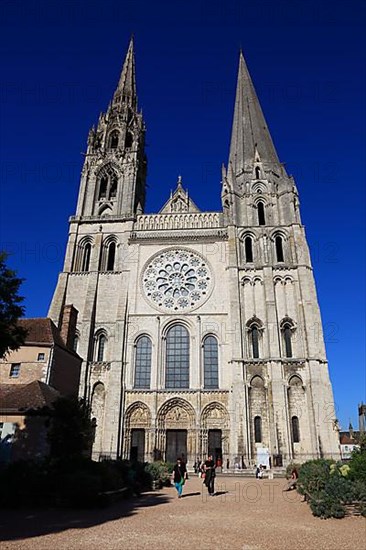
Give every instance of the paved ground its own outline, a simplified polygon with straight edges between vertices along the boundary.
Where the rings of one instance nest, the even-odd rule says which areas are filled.
[[[167,549],[189,549],[200,550],[217,548],[235,550],[335,550],[360,549],[365,547],[366,523],[364,518],[357,517],[322,520],[313,517],[307,505],[296,492],[282,493],[286,481],[281,479],[272,481],[226,477],[217,478],[217,496],[208,498],[200,480],[195,477],[186,482],[184,498],[177,500],[174,488],[167,488],[132,500],[118,503],[106,509],[87,511],[53,510],[47,511],[5,511],[0,514],[0,549],[43,550],[76,550]]]

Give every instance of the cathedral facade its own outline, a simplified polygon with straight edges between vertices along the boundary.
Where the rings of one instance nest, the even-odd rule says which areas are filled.
[[[76,212],[70,219],[65,261],[48,314],[58,324],[64,304],[73,304],[79,312],[75,348],[83,360],[80,395],[90,401],[97,428],[92,457],[130,458],[151,461],[156,459],[173,460],[182,455],[190,467],[197,457],[214,454],[218,464],[252,466],[260,455],[270,457],[273,467],[322,456],[339,457],[338,432],[313,272],[305,233],[300,216],[297,186],[278,158],[242,53],[240,59],[228,166],[222,168],[222,209],[218,212],[202,212],[192,200],[180,179],[164,206],[157,214],[144,214],[147,162],[144,150],[145,124],[137,105],[134,50],[131,39],[117,88],[106,113],[100,115],[97,126],[90,129]]]

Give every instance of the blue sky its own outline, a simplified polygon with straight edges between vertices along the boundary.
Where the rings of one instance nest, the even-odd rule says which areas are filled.
[[[279,155],[296,180],[300,195],[302,217],[311,249],[338,417],[345,428],[350,420],[357,426],[357,403],[365,399],[365,68],[365,2],[356,0],[346,4],[332,1],[268,1],[260,2],[189,0],[175,2],[111,1],[3,1],[0,5],[0,46],[3,60],[1,96],[1,143],[0,246],[12,252],[10,263],[26,281],[22,288],[27,316],[45,316],[62,265],[67,234],[67,218],[75,212],[79,178],[88,130],[108,103],[116,84],[131,32],[135,34],[139,102],[147,124],[148,188],[147,212],[160,209],[180,173],[195,202],[204,210],[220,209],[220,165],[227,162],[239,52],[242,47]]]

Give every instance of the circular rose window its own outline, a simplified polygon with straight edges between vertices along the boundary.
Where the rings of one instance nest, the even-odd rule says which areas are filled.
[[[156,307],[171,311],[182,311],[191,309],[200,305],[207,299],[212,287],[212,276],[206,261],[196,252],[179,249],[172,249],[155,255],[148,263],[144,270],[142,277],[142,281],[143,291],[148,300]]]

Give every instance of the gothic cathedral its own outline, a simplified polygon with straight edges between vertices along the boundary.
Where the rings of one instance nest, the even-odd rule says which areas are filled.
[[[196,458],[212,453],[224,466],[251,467],[261,455],[276,467],[317,457],[339,457],[338,433],[313,272],[304,228],[301,222],[297,186],[278,158],[242,53],[240,59],[228,166],[222,168],[222,211],[202,212],[187,193],[179,177],[175,190],[157,214],[144,214],[147,162],[144,150],[145,124],[137,105],[134,50],[131,39],[117,88],[106,113],[101,114],[96,128],[90,129],[75,216],[71,216],[65,261],[48,314],[57,325],[64,304],[73,304],[78,311],[76,349],[83,359],[80,395],[90,400],[97,427],[92,457],[129,458],[150,461],[157,459],[172,460],[181,455],[191,467]]]

